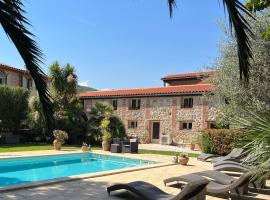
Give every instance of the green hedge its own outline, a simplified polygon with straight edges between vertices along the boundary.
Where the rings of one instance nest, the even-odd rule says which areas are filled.
[[[0,131],[3,130],[15,131],[19,129],[21,125],[22,121],[27,119],[28,109],[28,102],[29,92],[28,90],[23,88],[17,87],[0,86]]]
[[[222,155],[228,154],[233,148],[238,146],[238,143],[241,137],[243,136],[244,132],[243,130],[235,129],[208,129],[203,131],[201,143],[202,143],[202,151],[205,153],[212,153]]]

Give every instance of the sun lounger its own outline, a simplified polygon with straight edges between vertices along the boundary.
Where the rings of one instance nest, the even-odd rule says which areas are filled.
[[[245,166],[240,164],[236,165],[238,164],[222,164],[224,165],[219,165],[212,168],[217,171],[222,171],[237,172],[247,172],[251,169],[247,166]]]
[[[212,179],[209,183],[206,188],[207,193],[216,196],[224,196],[228,197],[235,196],[239,196],[244,195],[248,193],[248,185],[251,179],[251,174],[249,173],[245,173],[241,175],[238,179],[234,178],[220,172],[210,171],[204,171],[206,172],[201,172],[175,177],[170,178],[164,180],[164,184],[166,185],[170,183],[177,182],[184,182],[189,183],[191,175],[200,175]]]
[[[243,156],[243,152],[244,150],[240,148],[234,148],[228,155],[219,157],[212,159],[212,163],[216,163],[227,160],[234,161],[238,161]]]
[[[238,161],[234,161],[228,160],[222,161],[215,163],[213,163],[213,167],[216,167],[222,165],[228,164],[235,165],[242,165],[243,160],[242,159]]]
[[[177,195],[171,195],[161,190],[152,184],[140,181],[133,182],[125,184],[116,184],[108,187],[107,190],[109,196],[112,191],[124,190],[128,191],[131,195],[139,197],[138,199],[143,200],[205,200],[206,196],[206,186],[209,182],[207,179],[202,177],[198,175],[192,175],[193,179],[187,184],[185,186]]]
[[[208,161],[210,159],[217,157],[217,155],[213,154],[201,153],[203,154],[201,154],[196,158],[199,160],[204,161]]]

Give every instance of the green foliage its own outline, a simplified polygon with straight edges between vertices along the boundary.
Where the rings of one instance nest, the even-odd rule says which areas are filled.
[[[95,105],[88,114],[89,121],[88,122],[88,135],[87,142],[93,144],[98,144],[100,143],[105,132],[109,132],[113,138],[117,137],[119,138],[123,138],[127,135],[126,134],[125,128],[121,120],[117,117],[113,115],[113,108],[111,104],[104,102],[97,102]]]
[[[50,76],[53,88],[53,91],[57,94],[62,97],[63,96],[67,97],[74,96],[75,93],[76,95],[77,81],[77,74],[76,76],[74,67],[69,64],[67,64],[63,67],[62,68],[58,62],[54,62],[50,67]]]
[[[230,153],[232,149],[238,146],[238,143],[245,133],[243,130],[237,129],[205,129],[202,135],[202,146],[203,152],[216,154],[223,155]]]
[[[40,138],[45,138],[48,132],[46,125],[46,120],[45,116],[43,112],[42,106],[39,99],[37,95],[32,95],[29,99],[28,105],[29,105],[30,112],[29,113],[28,125],[31,129],[33,134],[42,137]]]
[[[262,38],[266,40],[266,39],[270,39],[270,28],[269,28],[264,32],[262,34]]]
[[[66,66],[61,67],[57,61],[51,65],[50,70],[50,76],[52,84],[54,104],[55,129],[60,129],[65,131],[69,133],[69,139],[68,143],[78,144],[85,140],[85,136],[87,125],[87,118],[84,112],[83,113],[83,108],[80,100],[76,92],[77,80],[77,76],[75,73],[75,69],[70,64],[64,65]]]
[[[246,8],[250,11],[260,11],[270,6],[270,0],[246,0],[245,4]]]
[[[102,141],[105,141],[110,142],[112,138],[112,136],[110,132],[106,130],[105,130],[101,133],[103,134],[102,137]]]
[[[246,0],[246,1],[245,5],[248,10],[255,12],[257,11],[261,11],[269,7],[270,5],[270,0]],[[265,39],[270,39],[270,27],[268,27],[266,31],[262,33],[262,38]]]
[[[211,139],[210,135],[207,133],[203,133],[201,136],[201,144],[202,152],[205,153],[215,153],[216,151],[214,147],[213,141]]]
[[[266,30],[270,25],[270,9],[266,9],[263,13],[257,15],[255,22],[247,18],[254,32],[255,36],[250,44],[253,50],[253,60],[251,60],[249,85],[243,85],[235,72],[238,68],[237,45],[235,39],[227,35],[223,42],[220,45],[220,55],[214,65],[214,69],[219,70],[213,80],[215,88],[214,98],[220,114],[218,117],[218,123],[223,126],[226,126],[232,123],[237,118],[245,116],[245,111],[250,110],[261,116],[267,115],[270,111],[270,93],[265,91],[270,91],[270,72],[269,68],[270,64],[270,45],[269,41],[262,39],[261,36],[262,32]]]
[[[54,130],[53,133],[55,140],[60,141],[63,145],[65,141],[66,140],[68,139],[68,135],[67,132],[60,130]]]
[[[124,125],[120,118],[116,116],[111,116],[110,119],[109,129],[111,133],[113,138],[120,138],[122,139],[126,137],[126,130]]]
[[[25,89],[18,87],[14,87],[0,86],[0,131],[3,130],[16,131],[22,126],[22,122],[27,119],[28,107],[28,101],[29,91]]]
[[[270,119],[268,114],[266,117],[261,117],[251,112],[247,112],[247,117],[238,119],[236,122],[238,126],[247,130],[247,132],[241,140],[241,144],[248,154],[248,156],[245,161],[248,164],[254,166],[252,170],[254,176],[257,176],[264,180],[270,177]]]

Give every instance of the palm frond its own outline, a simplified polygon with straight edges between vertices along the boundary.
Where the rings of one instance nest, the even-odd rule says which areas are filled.
[[[250,45],[250,41],[249,37],[253,37],[254,36],[248,23],[244,17],[243,15],[246,15],[253,18],[251,14],[241,2],[237,0],[223,0],[223,4],[224,6],[227,10],[229,17],[230,29],[233,30],[234,28],[235,37],[237,42],[238,50],[239,67],[240,77],[241,81],[244,78],[247,83],[249,79],[250,59],[252,59],[252,53]],[[174,8],[178,5],[177,4],[176,0],[168,0],[169,9],[170,15],[170,17],[172,17]]]
[[[258,178],[262,180],[266,180],[270,175],[270,118],[263,118],[255,114],[248,110],[245,115],[247,117],[236,120],[236,124],[239,124],[239,128],[246,128],[246,134],[241,141],[241,145],[245,150],[248,155],[243,162],[248,165],[253,166],[251,169],[251,173],[253,174],[254,178]]]
[[[7,35],[12,41],[16,47],[22,58],[34,81],[41,101],[48,124],[49,126],[53,115],[52,112],[52,108],[51,97],[46,84],[45,75],[39,66],[42,62],[42,53],[36,43],[33,39],[34,35],[29,31],[27,30],[26,25],[30,25],[29,21],[24,16],[25,12],[21,0],[0,0],[0,22],[3,28]]]
[[[171,18],[173,16],[173,12],[177,5],[176,2],[176,0],[168,0],[168,3],[170,15]]]
[[[244,17],[243,18],[243,14],[253,18],[249,11],[248,11],[242,3],[237,0],[223,0],[223,3],[226,8],[228,13],[230,26],[232,31],[232,26],[234,29],[235,37],[237,42],[238,50],[239,68],[240,74],[240,78],[244,77],[247,82],[249,78],[250,59],[252,59],[252,54],[250,45],[250,41],[249,36],[253,37],[254,36],[248,23]]]

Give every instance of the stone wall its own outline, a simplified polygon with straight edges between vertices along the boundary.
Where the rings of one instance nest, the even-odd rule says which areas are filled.
[[[140,98],[141,102],[140,110],[129,110],[129,103],[132,98],[118,98],[118,109],[113,113],[116,115],[122,120],[125,125],[128,135],[135,135],[139,137],[142,141],[147,142],[151,142],[151,136],[152,122],[156,121],[160,122],[160,134],[166,134],[170,135],[174,143],[190,143],[198,134],[201,130],[207,127],[207,121],[214,121],[216,116],[216,110],[213,103],[211,104],[208,103],[208,98],[201,96],[193,96],[193,108],[181,108],[181,103],[183,96],[174,96],[170,97],[144,97]],[[84,107],[86,112],[89,112],[98,100],[99,101],[107,102],[111,103],[113,99],[84,99]],[[192,122],[192,130],[180,130],[180,122],[187,122],[185,121]],[[138,127],[135,129],[128,128],[128,120],[133,120],[138,122]]]

